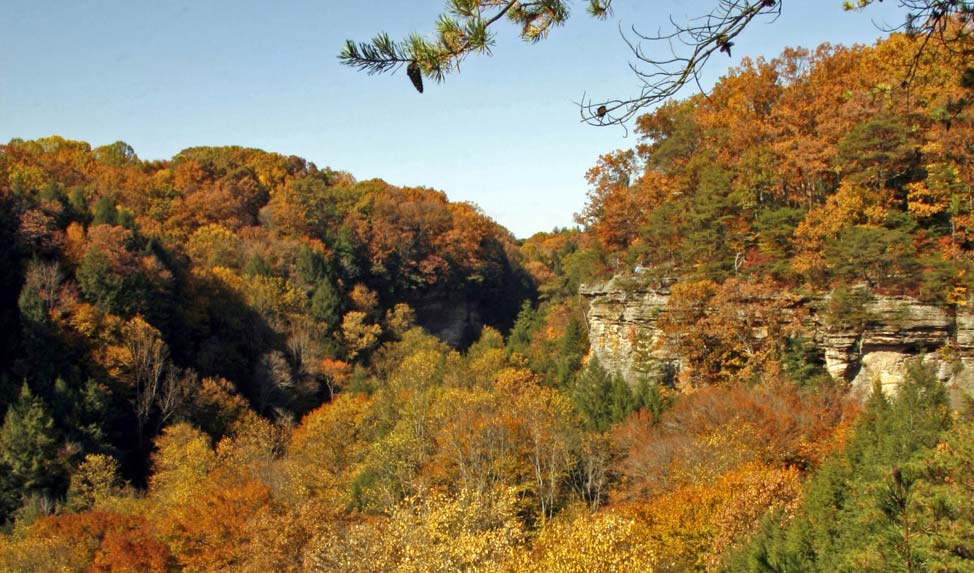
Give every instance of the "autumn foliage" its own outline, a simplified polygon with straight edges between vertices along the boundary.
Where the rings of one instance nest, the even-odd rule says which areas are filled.
[[[974,116],[969,112],[973,73],[960,56],[933,43],[923,54],[925,73],[906,86],[892,81],[914,51],[907,36],[895,35],[871,47],[792,49],[773,60],[746,61],[704,95],[667,103],[637,121],[638,145],[603,156],[589,172],[590,196],[576,227],[517,240],[471,204],[449,202],[443,192],[364,180],[293,157],[236,147],[186,149],[169,160],[144,161],[124,142],[100,147],[56,137],[0,145],[0,541],[0,571],[174,572],[475,571],[914,571],[919,560],[938,571],[970,570],[970,422],[949,414],[944,389],[933,375],[916,367],[895,398],[876,392],[863,404],[832,378],[801,333],[818,292],[834,293],[823,309],[840,325],[861,326],[867,292],[911,294],[948,309],[968,303],[974,269]],[[607,370],[590,351],[582,286],[615,273],[669,295],[658,348],[679,357],[679,373],[640,372],[636,381]]]

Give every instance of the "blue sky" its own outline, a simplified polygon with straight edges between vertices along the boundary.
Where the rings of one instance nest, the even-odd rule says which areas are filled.
[[[420,185],[444,190],[452,200],[473,202],[519,237],[573,223],[572,215],[583,207],[587,188],[583,176],[601,154],[635,143],[618,128],[593,128],[579,124],[575,101],[585,92],[594,97],[632,94],[637,85],[627,66],[628,52],[619,35],[618,21],[650,32],[666,24],[668,14],[683,18],[705,12],[717,0],[615,0],[615,17],[606,23],[590,19],[577,0],[574,17],[541,45],[525,45],[508,28],[500,31],[493,57],[467,59],[460,73],[418,95],[403,75],[371,77],[339,65],[336,57],[346,38],[366,40],[382,29],[394,37],[429,31],[444,2],[440,0],[276,1],[0,0],[0,141],[56,134],[100,145],[123,139],[144,159],[169,158],[185,147],[201,145],[241,145],[305,157],[319,165],[348,171],[360,179],[379,177],[398,185]],[[883,35],[874,24],[903,21],[893,1],[880,4],[861,14],[843,13],[840,0],[788,0],[777,23],[757,25],[736,42],[732,58],[716,58],[704,75],[710,84],[744,56],[774,56],[787,46],[871,42]]]

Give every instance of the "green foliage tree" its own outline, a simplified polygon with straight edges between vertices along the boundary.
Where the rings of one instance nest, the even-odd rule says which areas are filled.
[[[77,275],[80,287],[87,297],[104,306],[107,310],[119,312],[130,304],[130,293],[125,284],[125,277],[114,273],[106,256],[95,249],[88,251],[77,271]]]
[[[663,414],[671,404],[671,400],[665,397],[660,389],[660,382],[651,380],[648,376],[640,376],[636,387],[632,394],[632,401],[631,410],[644,410],[652,414],[654,422],[659,422]]]
[[[91,215],[89,209],[89,203],[87,195],[84,189],[80,188],[74,188],[69,195],[69,204],[76,219],[84,223],[89,223]]]
[[[853,173],[853,180],[873,187],[892,186],[909,181],[910,171],[917,157],[914,151],[916,143],[909,139],[911,131],[900,116],[887,112],[882,112],[855,126],[845,134],[838,145],[837,162]]]
[[[855,225],[845,229],[825,245],[824,253],[826,261],[836,278],[845,282],[853,282],[862,281],[872,287],[912,283],[919,265],[916,256],[916,251],[911,235],[900,229],[889,229],[867,225]]]
[[[528,349],[532,340],[533,332],[537,329],[538,325],[537,311],[533,307],[530,300],[525,300],[522,304],[516,320],[508,336],[507,343],[507,347],[510,352],[516,352],[524,355],[528,355]]]
[[[585,326],[577,316],[571,316],[566,329],[560,340],[559,354],[556,359],[555,382],[560,388],[566,388],[581,367],[583,358],[588,348],[588,338]]]
[[[130,145],[122,141],[117,141],[111,144],[98,147],[92,150],[95,160],[106,165],[114,167],[124,167],[133,165],[138,163],[139,159],[134,150]]]
[[[802,507],[791,520],[782,525],[779,516],[771,518],[746,549],[735,556],[728,569],[748,572],[923,571],[921,513],[914,501],[919,482],[914,463],[929,456],[951,426],[945,388],[930,369],[917,362],[911,365],[907,378],[892,399],[887,398],[877,384],[855,426],[853,435],[842,453],[824,465],[807,484]],[[938,535],[927,530],[927,543]]]
[[[267,262],[259,253],[255,253],[248,260],[244,268],[244,274],[247,276],[253,276],[257,275],[264,276],[271,276],[273,271]]]
[[[593,356],[583,371],[578,375],[571,392],[572,403],[578,412],[584,417],[587,429],[603,433],[613,424],[621,421],[632,412],[636,405],[631,389],[620,375],[608,373],[598,360],[597,356]]]
[[[782,355],[782,366],[785,373],[794,384],[803,388],[814,388],[826,386],[832,382],[831,377],[825,368],[824,351],[812,343],[799,336],[787,338]]]
[[[51,492],[62,484],[64,472],[61,462],[58,458],[59,434],[49,410],[42,400],[34,395],[25,383],[21,389],[18,399],[7,411],[0,433],[0,462],[9,468],[9,476],[24,493],[42,493]]]
[[[139,251],[139,238],[129,230],[118,227],[101,226],[91,230],[92,243],[88,247],[76,271],[76,277],[81,290],[87,299],[97,304],[107,311],[120,316],[128,316],[141,312],[150,312],[166,302],[159,279],[169,272],[157,257],[143,257]],[[146,268],[150,263],[153,268]]]
[[[864,329],[871,321],[875,320],[874,314],[870,312],[868,305],[874,301],[875,297],[869,289],[860,288],[838,287],[831,292],[824,308],[829,325],[839,328],[849,328],[859,330]]]
[[[111,418],[114,414],[111,401],[112,396],[106,387],[90,377],[82,385],[73,384],[63,377],[59,377],[55,380],[51,402],[53,416],[67,439],[81,446],[82,450],[86,452],[106,451],[110,449],[108,430]]]
[[[947,436],[930,455],[912,469],[915,487],[911,489],[908,508],[923,527],[916,528],[912,546],[926,570],[956,573],[974,568],[974,507],[970,502],[974,493],[974,488],[968,476],[974,475],[974,426],[969,420],[953,427]]]
[[[92,221],[92,225],[114,225],[118,224],[118,211],[115,202],[108,197],[102,195],[95,203],[93,207],[94,211]]]
[[[758,234],[757,241],[757,247],[763,255],[769,257],[770,261],[766,265],[771,276],[780,279],[787,279],[793,272],[790,263],[790,259],[794,253],[793,236],[795,230],[801,222],[805,215],[803,210],[791,207],[780,207],[782,208],[761,210],[756,217],[755,230]]]
[[[22,504],[21,491],[20,486],[12,473],[10,466],[0,460],[0,528],[4,528],[13,518],[17,509]]]
[[[578,375],[571,393],[572,404],[579,413],[584,417],[586,426],[591,430],[604,431],[609,425],[609,421],[612,416],[612,376],[602,366],[597,356],[593,356],[583,371]]]
[[[306,285],[315,285],[318,281],[331,277],[331,269],[328,262],[321,253],[303,245],[298,252],[297,258],[295,262],[295,269],[300,280]]]
[[[130,210],[123,207],[118,209],[117,222],[118,225],[133,232],[138,231],[134,213]]]
[[[310,302],[310,314],[317,321],[325,325],[326,330],[330,332],[335,330],[340,324],[342,319],[343,308],[342,299],[332,283],[326,278],[322,278],[317,281]]]

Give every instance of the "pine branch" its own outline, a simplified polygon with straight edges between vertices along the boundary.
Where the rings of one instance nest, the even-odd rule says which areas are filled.
[[[405,63],[410,66],[410,78],[419,90],[422,82],[415,79],[415,70],[438,82],[442,82],[447,74],[457,70],[461,61],[470,53],[489,53],[494,40],[489,28],[505,17],[527,6],[561,3],[550,0],[536,3],[524,3],[517,0],[451,0],[448,12],[456,17],[443,14],[437,22],[437,39],[432,41],[415,34],[400,42],[393,41],[386,33],[379,34],[369,42],[357,42],[347,39],[345,47],[339,55],[341,63],[372,75],[395,72]],[[484,18],[483,7],[495,7],[499,9],[489,17]]]
[[[382,33],[376,36],[372,41],[358,43],[347,39],[345,47],[339,56],[339,60],[344,64],[365,72],[371,75],[393,71],[403,64],[410,61],[403,49],[386,34]]]

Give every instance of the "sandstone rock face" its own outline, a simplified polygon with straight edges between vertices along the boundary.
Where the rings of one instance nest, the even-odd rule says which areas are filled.
[[[619,373],[631,383],[636,384],[640,375],[662,376],[678,367],[679,359],[663,350],[663,333],[657,326],[658,317],[665,311],[670,292],[666,286],[637,278],[620,276],[602,284],[582,286],[579,293],[588,300],[589,339],[592,351],[606,370]]]
[[[894,391],[903,380],[909,360],[922,356],[925,363],[930,363],[941,379],[947,382],[952,376],[950,354],[943,351],[956,348],[955,329],[955,318],[939,307],[922,304],[912,297],[876,295],[873,301],[867,304],[865,309],[870,318],[862,329],[853,330],[831,327],[825,317],[815,317],[814,326],[822,341],[827,369],[834,379],[850,379],[856,391],[867,393],[874,382],[879,382],[887,391]]]
[[[866,393],[877,380],[886,391],[894,392],[905,377],[909,361],[921,357],[953,391],[974,390],[974,309],[959,307],[955,314],[938,307],[921,303],[912,297],[876,295],[864,308],[869,319],[858,329],[831,327],[826,316],[816,311],[829,299],[826,295],[802,301],[809,311],[803,325],[805,337],[823,350],[826,368],[833,378],[850,381],[855,391]],[[617,371],[633,384],[643,373],[656,376],[679,368],[680,359],[663,349],[663,335],[656,323],[665,311],[670,292],[667,286],[638,276],[618,276],[605,283],[585,286],[580,291],[588,304],[587,314],[592,352],[609,371]]]

